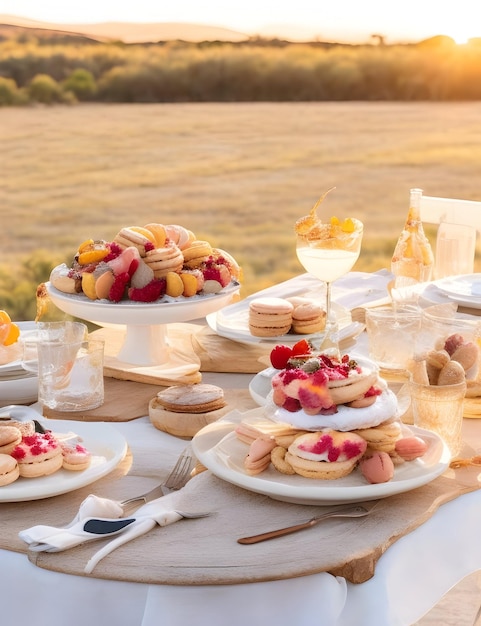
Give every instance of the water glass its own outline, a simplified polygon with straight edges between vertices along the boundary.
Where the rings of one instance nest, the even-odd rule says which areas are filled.
[[[386,306],[366,309],[366,328],[368,340],[370,358],[378,364],[381,369],[393,371],[407,371],[413,356],[415,340],[421,326],[421,310],[415,306]]]
[[[38,368],[39,386],[38,399],[43,406],[53,410],[67,412],[84,411],[96,408],[104,403],[104,394],[103,365],[104,357],[104,340],[89,338],[80,341],[62,342],[47,340],[43,340],[38,343]]]
[[[23,332],[20,338],[22,357],[22,367],[27,371],[34,373],[38,373],[38,344],[42,341],[50,341],[64,343],[79,342],[87,338],[88,334],[88,329],[85,323],[70,321],[60,321],[56,322],[40,322],[34,330]]]
[[[438,229],[436,243],[435,266],[435,278],[440,279],[449,276],[468,274],[474,273],[474,264],[476,241],[476,228],[466,225],[446,223],[441,223]]]
[[[442,438],[449,448],[452,458],[459,456],[462,446],[462,431],[464,400],[466,389],[466,382],[450,385],[429,385],[417,383],[410,381],[409,386],[412,402],[413,421],[415,426],[437,433]]]
[[[481,320],[464,318],[455,313],[454,309],[446,308],[443,314],[439,314],[444,305],[439,305],[422,310],[420,331],[416,337],[415,344],[415,355],[421,357],[431,350],[439,350],[444,348],[445,342],[448,337],[456,334],[461,336],[464,343],[471,342],[475,343],[478,347],[478,361],[465,373],[468,380],[478,380],[481,376]]]

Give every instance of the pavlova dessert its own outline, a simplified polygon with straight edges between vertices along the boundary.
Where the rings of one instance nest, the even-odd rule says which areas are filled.
[[[413,434],[400,421],[396,397],[379,374],[376,364],[366,359],[345,355],[338,359],[314,351],[307,340],[302,340],[292,347],[282,345],[274,347],[270,356],[272,365],[275,370],[265,410],[266,420],[242,421],[236,429],[236,436],[249,446],[244,465],[246,472],[253,475],[262,472],[271,465],[282,474],[298,475],[316,479],[337,479],[346,476],[358,467],[368,483],[382,483],[393,479],[395,465],[411,461],[424,455],[427,449],[426,441]]]

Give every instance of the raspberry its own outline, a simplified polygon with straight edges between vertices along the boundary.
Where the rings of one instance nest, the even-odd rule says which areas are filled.
[[[152,302],[156,300],[165,293],[166,283],[165,279],[155,279],[142,288],[129,288],[128,292],[128,296],[130,300],[141,302]]]
[[[124,295],[125,289],[130,279],[129,273],[125,272],[116,276],[114,282],[111,287],[109,293],[109,300],[114,302],[118,302],[122,299]]]
[[[115,242],[111,242],[107,244],[107,245],[110,251],[106,257],[104,257],[103,262],[107,262],[115,258],[121,254],[122,250],[122,248]]]

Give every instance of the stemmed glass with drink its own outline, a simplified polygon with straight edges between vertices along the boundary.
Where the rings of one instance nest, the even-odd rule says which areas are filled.
[[[324,351],[339,354],[337,335],[337,324],[331,308],[331,283],[350,271],[359,257],[363,233],[363,223],[355,218],[347,218],[342,221],[332,216],[328,222],[323,223],[317,215],[317,209],[329,190],[318,201],[309,214],[296,222],[296,250],[299,261],[308,272],[326,283],[326,327],[324,337],[320,347]]]

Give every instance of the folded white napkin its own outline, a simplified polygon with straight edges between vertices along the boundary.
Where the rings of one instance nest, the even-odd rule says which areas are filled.
[[[115,501],[90,495],[81,503],[77,515],[68,525],[61,527],[37,525],[19,532],[19,537],[28,544],[30,550],[40,552],[60,552],[84,543],[108,537],[114,535],[114,539],[100,550],[89,560],[85,568],[85,573],[91,573],[99,561],[118,547],[147,532],[157,525],[166,526],[179,520],[183,517],[176,509],[176,501],[179,492],[174,492],[146,504],[139,508],[133,516],[121,518],[123,511],[121,505]]]

